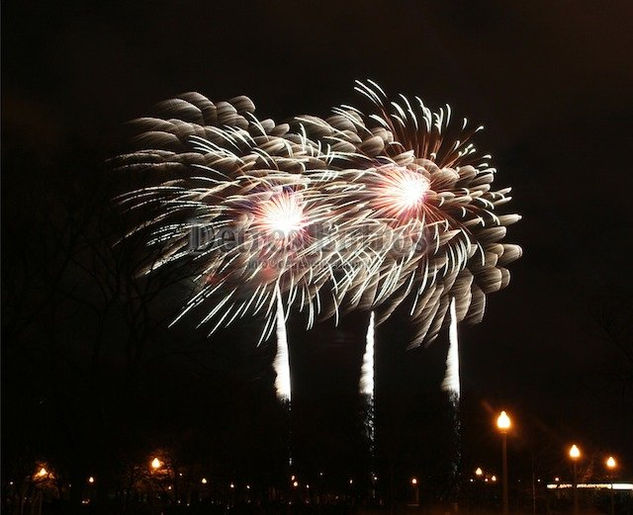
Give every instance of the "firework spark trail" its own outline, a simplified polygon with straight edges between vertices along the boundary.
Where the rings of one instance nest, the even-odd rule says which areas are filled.
[[[450,405],[450,415],[452,428],[452,447],[449,451],[452,456],[451,466],[450,464],[451,488],[452,491],[450,495],[454,496],[458,494],[459,482],[459,478],[461,471],[461,463],[462,453],[460,403],[461,396],[460,383],[459,358],[456,304],[454,297],[450,303],[450,308],[449,312],[450,318],[449,333],[449,347],[446,362],[446,370],[444,380],[442,384],[442,390],[447,392],[448,398]]]
[[[278,287],[276,291],[277,299],[276,326],[277,346],[277,351],[273,363],[273,367],[276,374],[275,385],[277,398],[285,411],[285,416],[287,428],[287,444],[288,462],[290,468],[293,464],[292,437],[292,419],[291,415],[292,411],[291,406],[292,395],[290,362],[289,357],[289,350],[286,327],[286,322],[280,290]]]
[[[369,445],[370,458],[373,464],[375,445],[375,428],[374,424],[375,406],[375,364],[374,360],[375,354],[375,315],[373,311],[370,314],[369,323],[366,336],[366,344],[361,369],[361,373],[359,385],[360,394],[365,404],[364,408],[365,412],[364,425]]]
[[[447,392],[458,403],[460,399],[460,382],[459,357],[457,323],[456,304],[454,297],[450,304],[450,322],[448,334],[449,334],[449,348],[446,363],[446,373],[442,385],[442,389]]]
[[[286,328],[286,322],[283,307],[283,302],[279,289],[277,289],[276,335],[277,337],[277,350],[273,365],[276,375],[275,386],[277,397],[280,401],[290,403],[292,395],[291,388],[291,378],[289,358],[289,352]]]

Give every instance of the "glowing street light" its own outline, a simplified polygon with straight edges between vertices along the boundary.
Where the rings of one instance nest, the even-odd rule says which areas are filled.
[[[90,476],[88,479],[88,483],[93,484],[95,483],[95,480],[93,476]]]
[[[419,506],[419,488],[418,481],[416,477],[412,477],[410,482],[414,489],[414,501],[416,506]]]
[[[208,483],[207,479],[203,477],[201,480],[201,484],[206,484]]]
[[[161,469],[162,463],[156,456],[151,462],[150,464],[152,469],[155,470]]]
[[[496,425],[502,436],[502,479],[503,501],[503,515],[509,515],[508,482],[507,446],[507,434],[512,425],[511,420],[507,413],[505,411],[501,411],[496,421]]]
[[[580,449],[578,448],[576,444],[572,444],[569,450],[569,456],[573,463],[573,495],[574,511],[574,515],[578,515],[578,499],[577,476],[577,461],[580,459],[581,455]]]
[[[507,432],[511,427],[511,420],[505,411],[501,411],[501,412],[497,419],[497,425],[498,429],[502,432]]]
[[[617,462],[613,456],[609,456],[606,461],[605,464],[608,470],[609,479],[611,480],[610,497],[610,511],[611,515],[614,515],[614,505],[613,482],[613,478],[614,472],[617,467]]]
[[[483,475],[483,471],[480,467],[477,467],[476,471],[475,469],[475,475],[479,477],[481,477]]]
[[[496,476],[494,474],[493,476],[492,474],[491,479],[492,482],[496,482],[497,480]]]

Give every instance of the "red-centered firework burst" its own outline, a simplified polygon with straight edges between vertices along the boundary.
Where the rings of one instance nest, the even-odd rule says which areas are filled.
[[[355,280],[348,253],[343,253],[337,245],[347,230],[358,225],[345,208],[346,197],[328,194],[342,186],[329,178],[311,180],[305,173],[306,169],[326,169],[328,157],[299,137],[287,137],[289,126],[255,118],[253,103],[246,96],[215,104],[198,94],[190,92],[159,106],[159,116],[132,121],[141,150],[117,157],[115,163],[117,168],[139,173],[142,177],[138,188],[120,197],[120,202],[136,215],[135,224],[128,237],[138,237],[159,251],[159,257],[146,264],[141,273],[148,273],[165,266],[184,262],[192,271],[194,292],[177,319],[193,310],[203,310],[202,323],[210,326],[210,333],[247,315],[263,316],[265,321],[262,337],[266,338],[273,329],[277,301],[307,314],[309,327],[318,316],[330,316],[338,312],[336,292]],[[354,248],[361,248],[362,231],[350,232],[356,240]]]
[[[313,146],[327,149],[329,168],[338,170],[339,176],[348,183],[361,186],[353,190],[359,204],[366,208],[365,217],[374,222],[379,229],[368,238],[368,245],[374,245],[373,262],[367,263],[366,268],[379,271],[339,303],[378,311],[380,321],[385,320],[397,307],[406,303],[418,330],[414,344],[432,340],[443,325],[451,299],[456,298],[456,319],[475,323],[483,319],[486,295],[505,287],[509,281],[509,273],[505,266],[522,255],[519,246],[502,243],[507,226],[519,220],[520,216],[512,214],[499,215],[496,210],[510,200],[509,189],[491,190],[496,170],[489,165],[490,156],[478,153],[470,138],[482,128],[468,129],[466,118],[458,127],[451,123],[451,108],[447,106],[434,113],[418,98],[411,102],[404,96],[390,102],[377,84],[369,81],[367,85],[358,81],[356,89],[371,101],[372,109],[368,115],[350,105],[337,108],[332,116],[325,120],[312,116],[296,117],[294,125]],[[383,226],[395,231],[396,239],[384,239]]]

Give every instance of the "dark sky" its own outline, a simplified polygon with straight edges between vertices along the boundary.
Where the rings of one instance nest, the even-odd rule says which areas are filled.
[[[466,453],[471,460],[493,459],[481,449],[494,445],[485,436],[492,412],[504,406],[516,413],[518,427],[531,428],[532,448],[547,440],[561,456],[566,443],[575,438],[596,453],[610,449],[633,462],[631,303],[632,216],[630,155],[633,148],[633,66],[633,10],[629,2],[561,2],[405,3],[371,1],[303,2],[3,2],[2,95],[3,153],[2,190],[4,234],[27,231],[31,212],[62,199],[66,190],[90,189],[100,163],[123,145],[120,127],[125,121],[148,112],[154,103],[184,91],[197,90],[215,101],[246,93],[257,103],[259,116],[280,119],[299,113],[327,114],[332,105],[354,102],[353,79],[373,78],[388,92],[419,95],[432,107],[448,102],[456,112],[487,127],[477,140],[479,148],[494,155],[500,185],[514,188],[512,208],[525,217],[509,236],[524,247],[524,257],[512,266],[511,287],[491,297],[483,324],[461,329]],[[297,370],[308,370],[298,386],[308,399],[334,400],[352,387],[359,349],[310,337],[297,337]],[[434,360],[421,351],[405,353],[400,343],[380,342],[386,361],[382,391],[401,396],[419,387],[419,377]],[[4,237],[2,275],[11,274],[21,240]],[[407,328],[386,327],[384,339],[405,340]],[[605,338],[605,323],[624,336]]]

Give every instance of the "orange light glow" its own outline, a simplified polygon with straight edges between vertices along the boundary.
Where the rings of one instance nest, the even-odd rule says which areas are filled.
[[[501,412],[497,419],[497,426],[499,430],[503,432],[507,432],[511,427],[511,420],[510,418],[505,411],[501,411]]]

